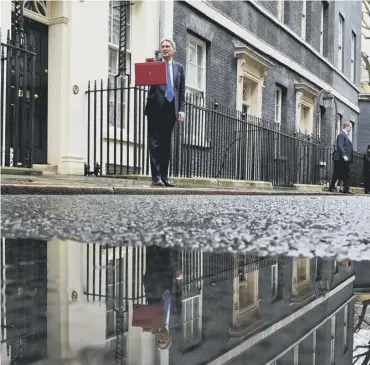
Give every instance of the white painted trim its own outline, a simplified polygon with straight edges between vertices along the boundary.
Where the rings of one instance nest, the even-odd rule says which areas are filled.
[[[327,317],[297,341],[290,346],[272,360],[271,360],[265,365],[273,365],[275,361],[282,357],[298,344],[301,342],[314,332],[325,323],[328,319]],[[354,295],[349,299],[332,313],[331,316],[333,316],[343,309],[349,303],[356,297]]]
[[[69,20],[67,17],[61,16],[63,17],[52,18],[46,17],[42,15],[36,13],[27,9],[24,9],[24,16],[37,22],[50,26],[50,25],[61,24],[67,24]],[[11,5],[11,10],[14,11],[14,4]]]
[[[251,337],[242,343],[216,359],[208,363],[207,365],[215,365],[224,364],[249,349],[269,336],[280,330],[284,327],[288,325],[307,313],[322,303],[326,301],[342,290],[343,288],[347,286],[355,280],[355,274],[348,279],[336,287],[328,293],[325,297],[321,297],[315,300],[288,316],[271,326]]]
[[[249,0],[251,4],[261,12],[267,17],[282,28],[288,33],[301,43],[318,57],[332,69],[341,77],[352,87],[357,91],[360,92],[360,89],[348,78],[338,69],[326,58],[318,51],[306,41],[298,36],[293,30],[283,23],[266,9],[257,2],[257,0]]]
[[[353,103],[336,90],[335,90],[328,84],[299,64],[277,50],[235,22],[221,13],[210,5],[203,1],[198,1],[184,0],[184,2],[204,15],[225,28],[251,45],[293,70],[300,75],[318,86],[322,89],[329,90],[336,98],[340,100],[356,112],[359,113],[359,107]]]
[[[359,96],[359,100],[363,100],[362,101],[366,100],[370,100],[370,93],[360,93]]]

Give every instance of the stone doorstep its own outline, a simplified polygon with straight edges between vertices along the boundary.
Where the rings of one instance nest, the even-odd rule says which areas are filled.
[[[57,175],[58,169],[57,165],[39,164],[34,164],[33,167],[35,170],[40,171],[44,174],[42,175]]]
[[[286,188],[282,187],[274,187],[271,183],[263,181],[252,181],[232,180],[224,179],[202,178],[190,178],[174,177],[169,179],[177,184],[192,185],[202,185],[202,187],[208,187],[216,186],[228,188],[240,188],[251,189],[249,188],[268,190],[293,190],[301,192],[326,192],[329,186],[325,185],[301,184],[295,184],[291,187]],[[121,175],[117,176],[110,176],[113,178],[119,178],[123,179],[147,182],[150,184],[151,180],[150,176],[144,175]],[[351,191],[357,194],[364,193],[364,188],[352,187]]]
[[[190,189],[195,190],[201,189],[210,191],[223,190],[236,191],[240,189],[246,190],[255,193],[252,189],[262,192],[281,193],[285,192],[306,194],[319,193],[327,193],[327,186],[321,185],[296,184],[291,187],[285,187],[273,186],[271,183],[262,181],[243,181],[223,179],[199,178],[183,178],[176,177],[169,179],[178,185],[177,190],[181,189],[186,190]],[[49,194],[58,187],[59,190],[64,188],[67,190],[75,189],[77,191],[87,190],[93,191],[97,195],[99,190],[103,194],[112,189],[121,194],[129,186],[119,186],[114,184],[114,179],[119,179],[127,181],[131,187],[137,186],[135,190],[142,189],[147,190],[150,186],[151,180],[150,176],[144,175],[113,175],[102,178],[91,177],[91,184],[84,180],[75,180],[76,176],[71,176],[70,180],[67,175],[56,175],[52,173],[46,173],[47,179],[36,180],[32,182],[37,184],[40,188],[43,186],[45,191],[49,189]],[[3,192],[11,190],[13,191],[21,189],[21,184],[24,184],[23,189],[36,191],[33,188],[35,184],[31,185],[20,180],[22,175],[29,176],[31,175],[42,176],[45,172],[35,169],[30,169],[7,167],[2,167],[1,170],[6,175],[3,179],[2,184],[4,188]],[[364,193],[364,189],[354,187],[350,189],[356,194],[360,194]],[[11,175],[17,176],[18,181],[6,181],[7,179],[11,180]],[[140,186],[140,182],[149,186]],[[50,166],[49,170],[53,171],[54,167]],[[157,189],[158,194],[164,194]],[[106,184],[109,179],[110,183]]]
[[[267,189],[272,190],[273,186],[271,183],[262,181],[247,181],[223,179],[205,178],[191,178],[175,177],[171,177],[170,180],[178,184],[191,185],[214,186],[232,188],[244,188]],[[111,176],[113,177],[132,180],[144,181],[150,183],[151,181],[151,177],[146,175],[123,175],[121,176]]]
[[[107,195],[157,195],[202,195],[247,196],[255,195],[262,196],[284,196],[293,195],[297,196],[308,195],[315,195],[319,196],[328,195],[333,195],[326,192],[299,192],[292,190],[281,191],[270,189],[252,190],[254,189],[233,189],[205,187],[180,187],[176,188],[140,187],[105,187],[93,186],[49,185],[9,184],[1,184],[1,194],[4,195]]]
[[[43,172],[34,168],[30,169],[31,168],[11,167],[3,167],[2,165],[1,170],[1,175],[15,175],[34,176],[42,176],[43,174]]]

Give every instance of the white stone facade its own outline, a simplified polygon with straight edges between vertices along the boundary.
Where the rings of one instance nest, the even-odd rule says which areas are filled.
[[[109,27],[108,22],[112,4],[112,0],[98,1],[86,1],[82,0],[70,1],[61,0],[55,1],[37,1],[33,2],[38,4],[39,8],[46,11],[37,12],[37,8],[25,9],[24,17],[48,25],[48,63],[47,100],[47,164],[56,166],[58,174],[83,174],[87,151],[87,123],[86,92],[89,80],[107,80],[109,66],[112,73],[112,67],[109,63],[109,45],[115,47],[109,38]],[[145,1],[133,1],[131,7],[131,21],[129,32],[130,55],[132,62],[132,70],[135,62],[144,61],[145,57],[152,57],[159,46],[160,36],[172,36],[173,18],[173,2]],[[0,17],[1,41],[5,43],[7,31],[11,28],[11,13],[14,6],[10,0],[0,1]],[[116,40],[119,36],[119,25],[112,31]],[[117,63],[113,63],[113,67],[117,67]],[[135,79],[132,75],[132,84]]]

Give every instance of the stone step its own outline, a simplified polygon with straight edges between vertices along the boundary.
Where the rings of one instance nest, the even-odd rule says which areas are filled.
[[[43,175],[43,172],[34,168],[30,169],[29,168],[15,167],[6,167],[2,166],[1,169],[1,175],[22,175],[35,176],[39,176]]]
[[[57,165],[39,164],[34,164],[33,167],[35,169],[43,172],[43,175],[56,175],[58,171],[58,169]]]

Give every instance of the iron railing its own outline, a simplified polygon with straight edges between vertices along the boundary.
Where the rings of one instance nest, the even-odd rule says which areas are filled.
[[[333,147],[316,140],[309,136],[293,133],[279,124],[241,113],[232,108],[187,95],[185,108],[186,120],[184,124],[176,124],[174,128],[169,172],[171,177],[192,177],[260,181],[270,182],[277,186],[291,186],[295,184],[324,184],[329,182],[333,165],[332,157]],[[124,78],[117,78],[112,82],[90,83],[87,91],[88,117],[87,156],[84,175],[128,175],[132,174],[149,175],[149,156],[147,140],[147,128],[145,112],[147,88],[139,87],[127,87]],[[354,174],[351,181],[353,186],[360,186],[362,180],[358,174]]]
[[[1,166],[28,167],[32,167],[33,163],[34,127],[35,85],[35,64],[36,60],[35,47],[35,39],[23,34],[23,28],[13,26],[13,36],[8,32],[6,43],[1,43],[0,96],[0,120],[1,128],[0,132],[1,144],[1,149],[0,162]]]

